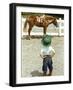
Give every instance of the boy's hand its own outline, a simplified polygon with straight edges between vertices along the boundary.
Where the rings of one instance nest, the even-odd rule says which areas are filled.
[[[43,58],[43,57],[40,53],[40,57]]]
[[[50,54],[52,58],[55,54],[56,53],[52,51],[51,50],[49,56]]]
[[[47,57],[44,55],[44,56],[40,54],[40,56],[42,59]]]

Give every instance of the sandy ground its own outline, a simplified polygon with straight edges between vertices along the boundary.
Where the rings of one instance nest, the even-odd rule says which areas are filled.
[[[21,66],[21,73],[22,71],[21,76],[24,77],[29,77],[38,76],[42,76],[42,60],[40,56],[40,51],[42,46],[41,43],[41,38],[31,38],[30,40],[22,39],[22,60],[21,64],[22,68]],[[53,58],[53,74],[51,75],[56,76],[65,74],[64,73],[64,37],[53,37],[52,40],[52,45],[54,48],[56,52],[55,56]]]

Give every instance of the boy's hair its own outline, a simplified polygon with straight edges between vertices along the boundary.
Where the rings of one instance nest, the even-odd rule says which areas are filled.
[[[41,41],[44,46],[48,46],[51,45],[51,36],[47,35],[45,35],[43,36]]]

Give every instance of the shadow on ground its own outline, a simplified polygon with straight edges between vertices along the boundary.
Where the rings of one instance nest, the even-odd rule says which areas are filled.
[[[31,35],[30,38],[27,34],[27,36],[23,36],[22,39],[22,40],[27,39],[25,40],[29,40],[29,38],[32,39],[37,39],[35,38],[39,39],[43,37],[40,35],[38,36],[34,35],[36,36]]]
[[[43,76],[43,73],[42,73],[37,70],[33,71],[31,73],[32,76]]]

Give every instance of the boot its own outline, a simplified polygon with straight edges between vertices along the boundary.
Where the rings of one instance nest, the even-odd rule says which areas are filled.
[[[43,72],[43,76],[46,76],[46,72]]]
[[[49,76],[53,75],[52,74],[52,71],[49,71],[48,77]]]

